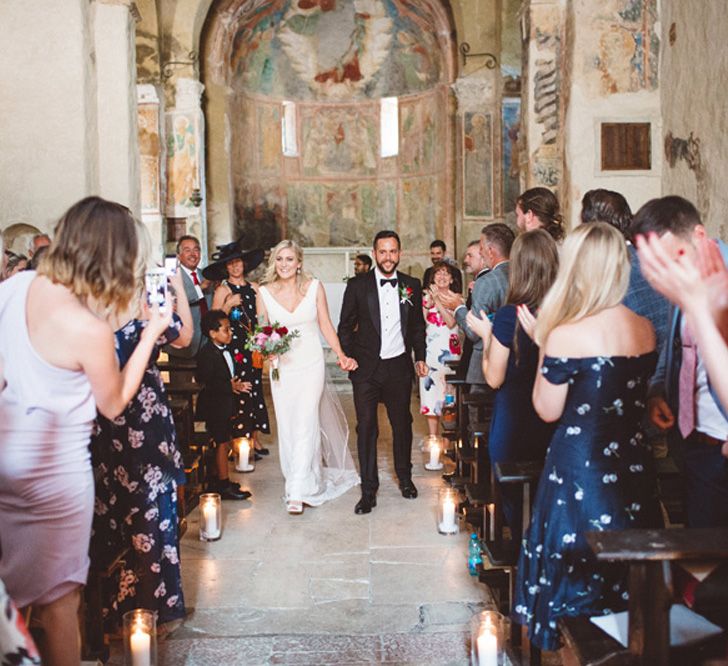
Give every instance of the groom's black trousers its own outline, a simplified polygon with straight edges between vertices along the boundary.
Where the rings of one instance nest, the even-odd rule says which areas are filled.
[[[413,377],[412,361],[407,353],[395,358],[379,360],[375,371],[364,381],[353,382],[353,390],[357,421],[357,443],[363,494],[375,494],[379,485],[377,462],[377,440],[379,432],[377,415],[378,403],[384,403],[393,433],[393,446],[395,471],[400,483],[411,480],[412,417],[410,410],[410,402]]]

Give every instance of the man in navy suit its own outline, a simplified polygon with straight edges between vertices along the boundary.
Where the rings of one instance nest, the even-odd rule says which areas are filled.
[[[678,308],[672,307],[667,335],[650,388],[648,410],[651,421],[662,430],[670,430],[672,450],[684,469],[687,524],[691,527],[728,527],[728,460],[721,455],[721,447],[728,439],[728,413],[716,396],[710,384],[705,367]],[[706,231],[693,204],[677,195],[648,201],[636,214],[631,229],[632,236],[657,234],[674,259],[684,253],[691,257],[696,251],[696,243],[706,237]],[[719,242],[725,262],[728,255],[728,246]]]
[[[350,373],[357,418],[357,443],[363,494],[355,509],[356,514],[368,514],[375,505],[379,482],[377,466],[378,404],[384,402],[393,434],[394,464],[402,496],[413,500],[418,494],[411,477],[412,416],[410,410],[411,393],[414,376],[412,358],[414,353],[416,375],[426,377],[425,350],[425,325],[422,308],[422,292],[419,280],[396,270],[400,260],[401,247],[399,236],[393,231],[379,231],[373,243],[375,269],[348,280],[342,304],[338,334],[344,353],[358,362],[358,369]]]

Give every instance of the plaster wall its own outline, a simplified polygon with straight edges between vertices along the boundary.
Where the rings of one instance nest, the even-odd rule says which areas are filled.
[[[686,1],[682,0],[662,0],[662,48],[661,89],[663,120],[663,136],[666,161],[662,173],[663,194],[676,194],[686,197],[695,203],[710,234],[728,240],[728,223],[725,218],[728,207],[728,113],[726,109],[725,92],[728,86],[728,22],[725,3],[713,0]]]
[[[58,218],[71,203],[97,190],[98,183],[98,144],[96,126],[96,95],[92,37],[89,25],[89,4],[87,0],[38,0],[34,2],[0,2],[0,23],[4,32],[0,49],[0,115],[4,119],[0,126],[0,197],[3,203],[0,213],[0,229],[15,223],[27,223],[50,233]]]

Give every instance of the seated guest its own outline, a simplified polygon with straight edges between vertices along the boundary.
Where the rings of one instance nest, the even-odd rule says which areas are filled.
[[[531,398],[539,356],[538,348],[518,322],[517,308],[525,307],[534,315],[554,280],[558,267],[558,250],[555,242],[543,229],[522,233],[515,241],[511,253],[508,290],[504,306],[497,311],[492,325],[486,317],[479,319],[469,312],[467,324],[480,335],[487,350],[483,357],[483,371],[487,384],[496,391],[488,443],[489,454],[492,464],[502,462],[543,461],[554,428],[540,419],[534,410]],[[518,489],[510,484],[501,488],[505,518],[516,543],[520,543],[522,524],[522,509]]]
[[[439,421],[442,411],[447,385],[447,376],[451,370],[445,365],[445,361],[459,359],[461,347],[457,324],[452,313],[442,303],[441,293],[450,292],[453,282],[452,275],[447,264],[441,262],[434,265],[430,275],[432,282],[424,285],[423,310],[426,326],[426,363],[429,371],[426,376],[420,378],[420,392],[421,412],[427,419],[429,435],[437,435]]]
[[[430,245],[430,257],[433,265],[427,268],[423,276],[423,285],[431,283],[431,274],[436,263],[444,262],[448,265],[453,278],[452,291],[459,294],[462,294],[462,275],[460,270],[454,260],[446,256],[446,245],[443,240],[436,239]]]
[[[219,492],[223,499],[244,500],[251,496],[251,492],[241,490],[239,485],[230,481],[229,476],[228,463],[237,396],[246,393],[250,395],[252,384],[239,379],[239,367],[228,347],[232,340],[232,330],[227,314],[221,310],[210,310],[203,317],[201,323],[202,333],[209,338],[198,354],[196,378],[203,388],[198,398],[197,407],[198,417],[206,422],[207,429],[216,447],[215,453],[217,476],[216,481],[210,484],[210,492]]]
[[[363,254],[357,254],[354,259],[354,272],[355,276],[366,273],[371,269],[372,263],[372,259],[369,255]]]
[[[670,431],[669,442],[671,452],[684,472],[687,525],[691,527],[728,527],[728,462],[721,454],[721,448],[728,439],[728,410],[717,397],[706,372],[706,365],[696,345],[696,332],[685,319],[680,309],[673,307],[669,322],[668,335],[650,388],[649,413],[651,421],[659,428]],[[634,236],[657,235],[669,257],[694,259],[698,248],[707,235],[697,210],[689,201],[675,195],[648,201],[636,214],[631,230]],[[728,255],[728,247],[719,241],[724,263]]]
[[[653,326],[656,336],[656,349],[659,354],[666,336],[668,326],[669,302],[647,283],[642,273],[635,248],[630,241],[630,228],[633,216],[628,203],[620,193],[603,189],[595,189],[587,192],[582,199],[581,223],[603,222],[615,227],[627,241],[631,267],[630,280],[624,301],[624,305],[636,313],[649,319]]]
[[[40,249],[50,246],[51,240],[48,234],[44,233],[38,233],[33,236],[29,248],[29,257],[33,258]]]
[[[156,360],[163,345],[168,343],[177,347],[187,347],[193,334],[190,310],[187,303],[179,270],[170,281],[177,295],[176,313],[169,327],[157,340],[138,391],[119,418],[112,421],[99,415],[91,448],[97,483],[91,546],[91,560],[104,564],[114,559],[120,551],[129,547],[129,553],[110,594],[102,602],[104,617],[111,632],[121,627],[123,614],[138,607],[156,611],[158,624],[184,619],[185,608],[182,590],[178,542],[177,487],[185,482],[182,458],[177,446],[175,425]],[[115,332],[116,352],[120,367],[124,368],[139,343],[148,321],[140,310],[141,297],[129,311],[113,316],[110,322]],[[140,255],[140,275],[144,274],[148,251]],[[150,245],[146,229],[140,225],[137,234]],[[140,281],[139,291],[143,293],[144,285]]]
[[[558,200],[551,190],[543,187],[536,187],[526,191],[518,197],[515,210],[517,227],[521,231],[530,231],[535,229],[542,228],[558,242],[563,240],[565,233]]]
[[[532,391],[535,411],[545,422],[556,423],[535,497],[532,520],[524,539],[519,559],[514,605],[514,620],[527,626],[530,641],[540,649],[553,650],[560,646],[557,622],[561,616],[599,615],[625,609],[627,602],[626,569],[620,566],[598,563],[585,538],[586,531],[657,526],[659,518],[655,483],[651,470],[651,454],[638,427],[644,410],[648,379],[656,363],[654,332],[649,322],[621,304],[629,281],[629,261],[625,243],[618,231],[602,222],[580,226],[565,239],[556,282],[545,297],[536,324],[535,339],[541,350],[541,367]]]
[[[44,664],[79,664],[78,619],[79,593],[86,580],[89,565],[88,550],[94,502],[94,485],[88,445],[97,410],[111,420],[119,416],[138,390],[156,340],[168,328],[172,315],[153,311],[137,346],[121,372],[114,351],[114,335],[103,315],[126,310],[135,295],[139,277],[134,272],[139,249],[135,221],[126,207],[91,196],[70,207],[56,226],[55,241],[36,272],[27,271],[0,285],[0,348],[5,382],[0,398],[0,578],[20,609],[31,606],[34,618],[44,629],[39,647]]]

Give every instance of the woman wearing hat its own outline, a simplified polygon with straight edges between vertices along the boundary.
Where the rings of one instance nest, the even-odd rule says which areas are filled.
[[[253,353],[245,349],[245,344],[248,334],[256,325],[256,298],[258,287],[256,283],[246,281],[245,273],[254,270],[265,257],[262,249],[243,250],[241,240],[218,247],[219,251],[213,255],[214,262],[203,270],[203,276],[207,279],[220,282],[213,295],[212,308],[222,310],[228,314],[233,334],[230,350],[236,360],[243,368],[240,374],[241,381],[252,383],[251,393],[239,395],[239,402],[233,422],[233,437],[253,437],[256,454],[266,455],[270,452],[258,442],[258,432],[270,433],[269,419],[263,395],[262,378],[262,367],[255,367],[253,361]]]

